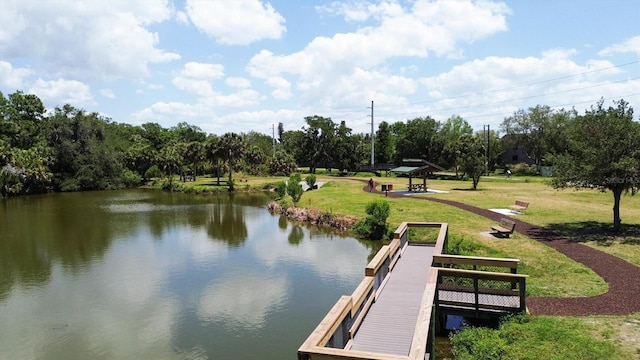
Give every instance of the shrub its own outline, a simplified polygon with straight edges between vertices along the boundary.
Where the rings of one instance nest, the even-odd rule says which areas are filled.
[[[388,202],[381,200],[376,200],[376,201],[369,203],[366,208],[367,217],[355,223],[352,229],[356,234],[362,237],[373,240],[384,240],[389,239],[391,232],[386,221],[390,213],[390,206]]]
[[[143,181],[142,180],[141,176],[137,173],[127,169],[125,169],[122,174],[121,178],[123,183],[128,187],[134,187],[139,185]]]
[[[275,175],[286,176],[297,170],[297,166],[293,157],[291,154],[282,151],[278,151],[272,158],[270,158],[267,165],[269,175]]]
[[[312,174],[309,174],[305,179],[306,182],[309,187],[310,190],[314,189],[314,187],[316,183],[316,176]]]
[[[278,195],[278,199],[281,199],[285,197],[287,192],[287,186],[286,182],[282,181],[277,184],[276,191]]]
[[[284,197],[280,199],[276,202],[284,209],[285,209],[291,206],[292,205],[289,199],[290,198]]]
[[[156,178],[160,178],[164,175],[157,165],[153,165],[145,172],[144,177],[147,179]]]
[[[514,165],[510,168],[513,174],[524,175],[537,175],[537,169],[535,165],[529,165],[525,163],[519,163],[515,165]]]

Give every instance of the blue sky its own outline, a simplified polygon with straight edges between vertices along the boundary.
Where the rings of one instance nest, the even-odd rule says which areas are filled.
[[[454,114],[462,116],[476,131],[489,124],[494,130],[511,113],[541,104],[553,107],[576,108],[580,113],[603,97],[607,104],[624,97],[640,114],[640,5],[634,0],[593,1],[589,0],[490,1],[443,0],[387,1],[185,0],[82,0],[2,0],[0,39],[0,90],[6,95],[19,90],[38,95],[49,109],[66,104],[100,113],[116,122],[138,125],[153,121],[167,128],[184,121],[209,133],[244,132],[255,131],[271,135],[272,127],[282,121],[285,130],[302,129],[305,116],[318,115],[344,122],[356,132],[370,132],[370,105],[373,100],[375,128],[381,120],[391,123],[428,115],[442,122]]]

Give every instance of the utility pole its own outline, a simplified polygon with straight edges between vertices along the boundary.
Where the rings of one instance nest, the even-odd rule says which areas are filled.
[[[490,143],[491,137],[490,126],[488,123],[487,128],[487,163],[488,168],[487,169],[488,175],[490,175],[491,167],[491,160],[490,153],[491,155],[490,148]]]
[[[485,152],[485,166],[487,174],[488,176],[489,174],[489,157],[490,129],[490,125],[486,124],[488,125],[483,125],[483,130],[484,140],[486,141]]]
[[[372,99],[370,108],[371,110],[371,116],[370,114],[371,120],[371,165],[373,171],[375,163],[374,158],[374,102]]]

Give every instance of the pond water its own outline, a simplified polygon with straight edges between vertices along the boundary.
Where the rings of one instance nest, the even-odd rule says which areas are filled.
[[[296,359],[296,350],[341,295],[351,293],[362,279],[368,259],[377,251],[376,245],[293,224],[266,211],[268,194],[199,196],[135,189],[137,190],[52,194],[16,199],[0,199],[0,359]]]

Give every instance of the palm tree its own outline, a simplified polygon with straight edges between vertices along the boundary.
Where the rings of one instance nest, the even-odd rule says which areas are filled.
[[[216,135],[211,135],[207,137],[205,146],[206,150],[206,157],[211,163],[216,165],[217,186],[221,185],[220,184],[220,160],[223,159],[223,153],[221,145],[221,138]]]
[[[160,155],[161,163],[163,169],[167,175],[170,183],[172,182],[173,174],[179,171],[182,161],[180,151],[176,145],[168,145],[161,149]]]
[[[199,141],[192,141],[187,144],[186,155],[186,159],[189,163],[193,165],[193,181],[197,180],[196,179],[198,167],[201,162],[205,160],[205,154],[204,145]]]
[[[243,157],[245,150],[245,145],[243,141],[241,136],[235,133],[227,133],[222,136],[220,143],[220,146],[222,150],[223,155],[227,161],[229,168],[229,178],[228,182],[230,191],[234,190],[232,175],[234,165],[234,161]]]

